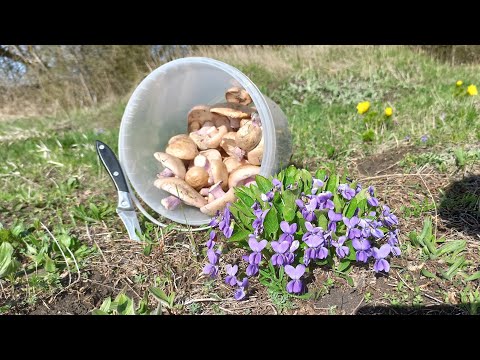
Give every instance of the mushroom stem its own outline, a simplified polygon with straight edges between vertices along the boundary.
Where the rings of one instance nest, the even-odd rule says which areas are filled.
[[[234,148],[232,155],[235,158],[239,161],[241,161],[244,157],[246,153],[246,152],[237,146],[237,147]]]
[[[174,175],[173,171],[169,170],[171,169],[165,168],[163,171],[158,174],[158,177],[173,177]]]
[[[209,193],[209,194],[213,195],[214,199],[220,198],[221,197],[225,195],[225,191],[222,189],[221,185],[223,181],[220,181],[218,182],[210,188]]]
[[[248,187],[249,186],[252,184],[256,184],[255,177],[256,176],[253,176],[249,177],[241,181],[240,181],[239,185],[243,185]]]
[[[168,210],[173,210],[178,207],[179,204],[180,206],[181,201],[180,199],[173,195],[170,196],[165,198],[161,200],[161,204]]]

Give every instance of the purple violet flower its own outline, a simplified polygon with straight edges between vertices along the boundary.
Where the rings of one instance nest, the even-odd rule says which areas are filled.
[[[241,281],[237,281],[237,284],[238,288],[236,290],[234,294],[234,298],[238,301],[239,301],[245,298],[247,289],[249,284],[248,282],[248,278],[246,277]]]
[[[217,238],[216,232],[213,230],[212,230],[209,235],[209,239],[206,243],[206,247],[209,249],[213,249],[213,246],[214,248],[216,242],[215,241]]]
[[[373,197],[369,197],[367,200],[368,205],[372,206],[373,207],[377,207],[379,206],[379,202],[377,198]]]
[[[319,204],[318,208],[319,210],[328,209],[334,209],[334,207],[335,207],[333,202],[331,199],[333,196],[333,194],[329,191],[322,193],[317,196],[317,200]]]
[[[238,266],[236,265],[233,266],[229,264],[227,265],[226,266],[226,271],[228,275],[227,275],[225,279],[225,283],[231,286],[235,286],[237,284],[237,280],[236,275],[238,271]]]
[[[346,200],[350,200],[356,195],[355,190],[350,188],[348,184],[340,184],[338,187],[337,191],[339,191]]]
[[[329,221],[328,225],[327,230],[333,233],[335,233],[336,232],[337,224],[335,224],[343,219],[342,213],[336,213],[334,210],[330,209],[328,213],[328,217],[330,221]]]
[[[311,189],[312,194],[316,194],[317,191],[324,186],[324,182],[323,181],[319,179],[313,178],[312,191]]]
[[[361,232],[360,229],[359,229],[354,226],[358,225],[360,220],[357,216],[354,216],[350,219],[346,217],[343,217],[343,221],[344,223],[347,227],[347,235],[349,239],[359,238],[361,236]]]
[[[340,237],[339,237],[338,241],[333,241],[331,242],[332,244],[336,249],[336,253],[339,258],[343,258],[349,255],[349,249],[348,247],[343,245],[347,239],[346,236],[342,236]]]
[[[389,244],[384,244],[379,249],[375,247],[372,250],[373,257],[376,259],[374,266],[374,269],[377,273],[381,271],[389,272],[390,266],[388,262],[388,261],[384,259],[389,255],[391,249]]]
[[[259,269],[259,264],[262,257],[261,252],[266,246],[268,242],[265,239],[260,241],[256,240],[255,236],[250,235],[248,243],[250,247],[253,252],[248,256],[248,260],[249,264],[246,270],[247,276],[252,276],[257,274]]]
[[[215,278],[217,276],[219,269],[218,270],[218,265],[214,265],[209,263],[207,264],[206,264],[203,270],[203,273],[210,276],[211,278]]]
[[[426,143],[428,140],[428,135],[423,135],[421,138],[421,142]]]
[[[383,221],[386,226],[390,228],[391,227],[394,225],[398,225],[398,218],[394,214],[390,212],[390,208],[386,205],[384,205],[382,214],[384,218]]]
[[[297,230],[297,225],[298,224],[294,223],[290,226],[287,221],[283,221],[280,223],[280,227],[283,233],[280,235],[279,242],[286,241],[288,241],[289,245],[293,242],[294,238],[293,236]]]
[[[285,255],[284,255],[290,247],[290,243],[287,241],[279,242],[281,241],[272,241],[271,244],[272,248],[275,252],[276,253],[272,256],[271,261],[272,265],[277,266],[282,266],[286,263]]]
[[[400,256],[401,255],[401,251],[399,247],[398,246],[398,229],[395,229],[397,230],[387,233],[388,237],[387,241],[391,248],[391,251],[392,255],[396,256]]]
[[[353,239],[352,241],[352,245],[355,250],[357,250],[356,255],[356,261],[362,262],[366,263],[371,255],[371,246],[369,241],[365,239],[360,238],[358,239]]]
[[[289,293],[299,293],[302,291],[303,287],[302,281],[299,279],[304,275],[306,268],[303,264],[298,264],[295,269],[294,267],[290,265],[286,265],[285,268],[285,272],[292,280],[288,283],[286,288]]]
[[[277,191],[281,190],[282,184],[278,179],[274,178],[272,181],[273,186],[274,186],[273,190],[276,191]]]
[[[252,226],[254,229],[254,233],[256,236],[260,235],[263,231],[263,226],[265,218],[267,214],[270,209],[266,209],[265,211],[261,211],[261,210],[262,209],[254,211],[256,212],[256,219],[253,221]]]
[[[358,194],[362,189],[362,187],[360,183],[359,182],[356,186],[355,193]]]
[[[262,200],[262,201],[267,202],[272,202],[274,197],[274,192],[272,191],[270,191],[265,194],[262,193],[260,196]]]

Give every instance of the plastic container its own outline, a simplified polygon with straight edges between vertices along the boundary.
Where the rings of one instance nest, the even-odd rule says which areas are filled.
[[[264,151],[260,174],[267,177],[275,173],[288,164],[292,151],[291,137],[285,114],[273,101],[263,95],[252,81],[244,74],[237,69],[225,63],[213,59],[201,57],[189,57],[175,60],[161,66],[148,75],[137,87],[128,102],[120,125],[119,142],[119,159],[132,188],[145,203],[159,215],[179,223],[197,226],[208,224],[210,217],[200,212],[198,208],[188,206],[183,204],[173,211],[164,208],[159,201],[170,194],[156,188],[153,184],[157,173],[161,171],[162,167],[152,154],[157,151],[164,151],[170,138],[176,134],[187,133],[187,114],[193,106],[203,104],[210,105],[225,101],[225,91],[232,86],[242,86],[250,95],[262,121],[264,140]],[[164,225],[147,214],[134,195],[135,204],[149,219],[160,225]]]

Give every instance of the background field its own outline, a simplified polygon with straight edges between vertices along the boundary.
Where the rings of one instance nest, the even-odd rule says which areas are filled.
[[[479,283],[480,217],[480,101],[478,96],[455,96],[457,80],[480,86],[480,53],[476,47],[319,46],[273,47],[197,47],[156,49],[111,47],[100,57],[93,49],[63,51],[62,69],[49,70],[49,57],[57,48],[18,52],[28,59],[37,53],[45,66],[37,64],[27,71],[18,64],[17,77],[0,81],[0,229],[0,245],[7,242],[13,246],[13,257],[18,264],[14,271],[0,279],[0,313],[64,314],[86,314],[99,307],[106,298],[125,293],[128,297],[119,300],[131,307],[130,298],[142,313],[155,309],[166,314],[324,314],[421,313],[476,314],[480,303]],[[374,185],[381,200],[389,204],[400,219],[402,257],[395,259],[389,276],[376,276],[371,267],[355,266],[349,275],[352,282],[327,269],[316,269],[309,285],[312,299],[299,300],[270,293],[254,282],[253,293],[247,301],[235,303],[227,286],[220,281],[207,281],[200,275],[205,258],[190,251],[191,242],[202,246],[209,233],[184,233],[158,228],[141,218],[147,241],[142,245],[128,241],[122,224],[115,213],[115,191],[95,152],[94,143],[97,138],[116,148],[120,120],[129,95],[145,75],[166,60],[185,55],[209,56],[236,66],[251,78],[263,92],[279,104],[288,117],[294,145],[293,164],[313,170],[330,166],[361,181],[364,186]],[[370,126],[373,132],[366,140],[364,122],[356,112],[357,102],[371,101],[371,111],[382,112],[387,105],[395,111],[389,122]],[[151,287],[161,289],[168,298],[158,310],[156,297],[147,290]],[[3,61],[1,70],[8,73]]]

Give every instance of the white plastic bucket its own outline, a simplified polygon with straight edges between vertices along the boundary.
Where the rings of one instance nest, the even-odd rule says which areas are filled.
[[[202,104],[211,105],[216,103],[225,102],[225,91],[232,86],[241,86],[249,93],[258,112],[263,126],[264,150],[260,174],[267,177],[288,165],[292,151],[291,136],[285,115],[276,103],[263,95],[252,81],[244,74],[237,69],[225,63],[205,57],[189,57],[175,60],[162,65],[147,76],[137,87],[130,98],[121,121],[119,137],[119,159],[131,187],[146,204],[158,214],[178,223],[196,226],[208,224],[210,217],[200,212],[198,208],[183,205],[174,210],[166,210],[159,202],[170,194],[156,188],[153,184],[157,173],[162,170],[162,165],[153,157],[154,152],[165,150],[168,141],[172,136],[187,132],[187,114],[193,106]],[[165,225],[149,215],[133,195],[134,200],[137,206],[147,218],[159,225]]]

